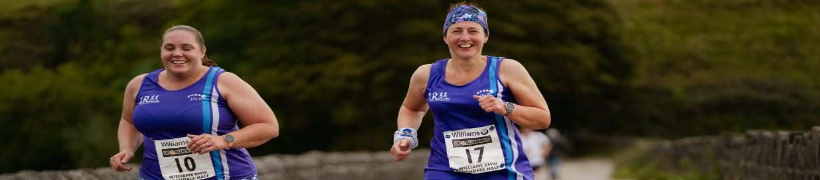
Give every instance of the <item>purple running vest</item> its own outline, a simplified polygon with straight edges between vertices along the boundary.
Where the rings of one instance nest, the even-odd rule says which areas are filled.
[[[195,83],[182,89],[171,91],[165,89],[158,84],[158,76],[163,69],[156,70],[148,74],[144,79],[135,100],[135,108],[133,114],[133,121],[136,128],[144,135],[143,152],[144,157],[139,174],[141,179],[152,180],[163,179],[159,165],[154,141],[184,137],[188,134],[200,134],[205,133],[223,135],[238,130],[238,122],[225,100],[221,96],[216,86],[218,76],[225,71],[218,67],[210,67],[207,73]],[[216,176],[210,179],[226,180],[251,178],[256,175],[256,168],[248,151],[243,148],[237,148],[210,152],[210,157]]]
[[[484,71],[478,78],[464,85],[459,86],[448,83],[445,79],[445,70],[448,63],[448,59],[439,60],[432,65],[425,94],[426,100],[434,117],[434,133],[431,143],[431,151],[425,171],[425,179],[429,180],[446,179],[478,179],[529,180],[533,179],[533,173],[522,147],[517,125],[505,117],[491,112],[484,112],[472,95],[493,95],[505,101],[515,102],[515,100],[510,91],[506,89],[498,78],[498,68],[504,58],[488,56]],[[451,162],[459,162],[466,168],[458,170],[451,168]],[[487,172],[482,172],[483,166],[491,166],[490,169],[497,169]],[[496,155],[492,156],[491,149],[495,149]],[[490,132],[498,136],[491,138]],[[495,159],[497,163],[487,163]],[[481,165],[473,164],[485,163]]]

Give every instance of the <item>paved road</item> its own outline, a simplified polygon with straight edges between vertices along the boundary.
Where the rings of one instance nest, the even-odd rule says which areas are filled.
[[[576,159],[564,160],[559,168],[559,172],[561,180],[611,180],[611,175],[614,169],[614,166],[611,160],[602,158],[586,158],[582,159]],[[546,167],[535,174],[537,180],[550,180]]]

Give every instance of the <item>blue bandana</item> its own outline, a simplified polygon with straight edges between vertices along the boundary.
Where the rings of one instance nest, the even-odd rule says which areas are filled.
[[[468,21],[475,22],[479,24],[483,27],[484,31],[487,36],[489,35],[489,31],[487,21],[487,14],[483,11],[473,6],[467,5],[461,5],[454,8],[448,13],[443,26],[443,32],[446,34],[448,28],[452,25],[459,22]]]

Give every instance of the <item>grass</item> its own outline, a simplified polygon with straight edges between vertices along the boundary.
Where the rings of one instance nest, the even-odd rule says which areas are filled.
[[[612,179],[650,180],[716,180],[720,178],[717,174],[705,173],[697,171],[695,165],[689,161],[685,160],[678,162],[660,162],[665,160],[654,156],[658,155],[649,152],[652,146],[657,144],[658,140],[639,140],[631,146],[619,152],[615,153],[615,158],[614,160],[616,168]],[[678,164],[677,168],[668,168],[671,164]]]

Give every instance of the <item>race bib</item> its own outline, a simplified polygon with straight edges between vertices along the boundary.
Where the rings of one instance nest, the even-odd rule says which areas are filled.
[[[182,137],[180,138],[162,140],[155,140],[154,142],[162,176],[166,179],[171,180],[195,180],[209,178],[215,176],[215,173],[211,159],[208,153],[202,154],[194,154],[186,147],[190,141],[187,137]]]
[[[494,124],[488,126],[450,131],[443,131],[450,168],[457,172],[476,174],[504,169],[505,161],[496,129]]]

